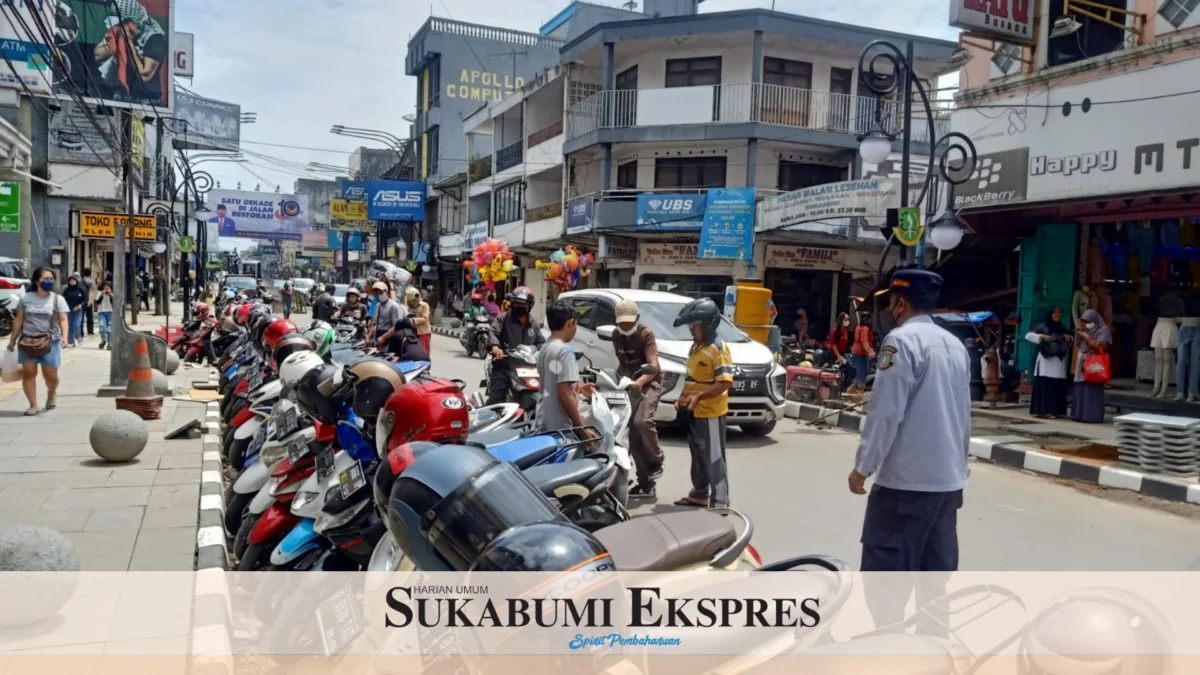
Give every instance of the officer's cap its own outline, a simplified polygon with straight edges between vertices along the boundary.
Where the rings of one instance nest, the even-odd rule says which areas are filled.
[[[943,280],[939,274],[922,269],[911,268],[897,270],[892,275],[888,290],[889,292],[899,294],[918,302],[926,304],[936,304],[939,298]]]

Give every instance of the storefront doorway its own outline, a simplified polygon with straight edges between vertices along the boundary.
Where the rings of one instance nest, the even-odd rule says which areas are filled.
[[[712,299],[723,309],[726,288],[733,283],[733,278],[729,276],[669,274],[641,274],[639,283],[639,287],[644,290],[654,290],[668,292],[695,298],[707,297]]]
[[[800,270],[768,268],[765,273],[765,286],[773,291],[772,298],[778,312],[776,323],[780,328],[782,335],[794,335],[798,309],[804,309],[808,316],[810,337],[823,341],[838,311],[845,311],[849,303],[848,297],[835,298],[835,283],[849,292],[851,275],[827,271]]]

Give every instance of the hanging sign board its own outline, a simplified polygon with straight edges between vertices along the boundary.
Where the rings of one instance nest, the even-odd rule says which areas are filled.
[[[121,214],[79,212],[79,235],[86,238],[113,238],[118,225],[128,227],[128,216]],[[134,217],[134,237],[138,240],[154,241],[156,237],[156,217],[146,215],[139,215]]]

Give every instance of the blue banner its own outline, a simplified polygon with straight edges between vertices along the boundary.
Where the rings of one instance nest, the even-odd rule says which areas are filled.
[[[364,181],[353,181],[343,180],[341,183],[340,198],[349,201],[367,201],[368,182]]]
[[[369,220],[390,221],[423,222],[425,209],[426,183],[401,181],[371,181],[368,185],[368,216]]]
[[[699,231],[704,223],[706,196],[702,194],[640,194],[637,198],[636,223],[634,230],[639,231]]]
[[[751,260],[753,256],[754,238],[755,188],[715,188],[709,189],[698,251],[698,258]]]
[[[341,250],[343,237],[348,237],[347,250],[366,250],[366,238],[363,232],[342,232],[330,230],[328,233],[328,248],[335,250]]]
[[[566,234],[580,234],[590,232],[593,228],[594,202],[594,196],[591,195],[570,200],[567,205]]]
[[[464,227],[464,248],[468,254],[472,253],[474,248],[486,242],[489,232],[488,221],[484,221],[477,223],[469,224]]]

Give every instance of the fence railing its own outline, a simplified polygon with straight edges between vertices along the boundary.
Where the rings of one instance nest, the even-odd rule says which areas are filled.
[[[540,130],[534,132],[528,136],[527,147],[531,148],[537,145],[563,133],[564,127],[564,121],[561,119]]]
[[[523,142],[519,141],[496,152],[495,171],[498,173],[517,165],[523,161]]]
[[[556,202],[554,203],[527,209],[525,215],[525,221],[526,223],[544,220],[562,215],[562,202]]]

